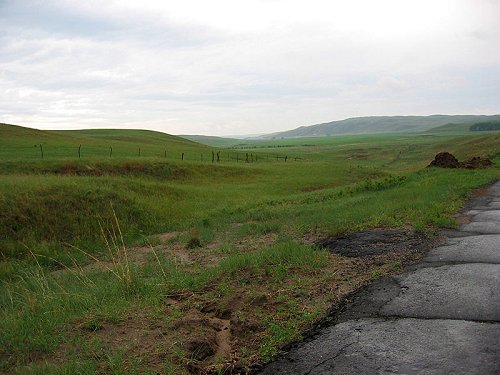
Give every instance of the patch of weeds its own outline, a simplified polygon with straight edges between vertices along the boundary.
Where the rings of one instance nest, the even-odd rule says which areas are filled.
[[[311,323],[315,320],[315,317],[311,312],[305,311],[301,314],[301,320]]]
[[[225,243],[221,245],[217,250],[220,254],[234,254],[238,252],[238,250],[237,246],[233,243]]]
[[[426,228],[426,224],[423,221],[419,220],[417,221],[415,221],[413,225],[415,231],[418,232],[425,232]]]
[[[62,364],[53,364],[47,363],[41,364],[32,364],[24,369],[23,373],[28,373],[34,375],[59,374],[73,374],[90,375],[98,373],[97,366],[96,362],[91,359],[69,358],[66,363]]]
[[[117,375],[136,374],[140,373],[139,369],[139,365],[137,360],[126,356],[125,352],[121,351],[118,351],[114,353],[104,353],[106,361],[105,366],[109,372]],[[130,359],[131,363],[128,363]]]
[[[199,232],[197,228],[194,228],[191,233],[191,235],[186,245],[186,248],[191,249],[198,248],[202,246],[201,240],[200,240],[199,236]]]
[[[239,233],[242,236],[259,235],[263,235],[271,233],[275,233],[279,232],[280,228],[279,224],[275,222],[268,222],[258,223],[252,222],[244,225],[240,228]]]
[[[275,281],[280,281],[285,279],[288,275],[289,268],[286,264],[280,263],[266,267],[266,273],[271,275],[273,279],[277,280]]]
[[[162,240],[161,240],[160,236],[156,235],[150,235],[152,236],[147,236],[142,238],[140,242],[139,241],[140,246],[157,246],[162,244]]]
[[[394,261],[390,266],[390,269],[394,271],[396,271],[400,269],[401,269],[402,265],[401,261],[400,260],[396,260],[398,261]]]
[[[200,224],[196,226],[197,235],[201,242],[207,243],[211,241],[215,236],[215,232],[213,228],[213,226],[210,220],[208,219],[203,219]]]
[[[200,239],[196,237],[191,237],[188,241],[186,245],[186,248],[191,249],[202,247],[202,245]]]
[[[386,271],[385,270],[378,268],[380,269],[376,269],[371,272],[371,277],[375,279],[378,278],[382,277],[386,275]]]
[[[87,320],[81,325],[82,329],[83,329],[90,332],[95,332],[103,329],[104,327],[101,321],[101,320],[96,317],[91,317],[91,318]]]
[[[297,337],[295,324],[292,322],[284,322],[283,324],[271,323],[268,329],[268,335],[264,339],[262,344],[259,349],[259,352],[263,360],[267,362],[274,358],[279,352],[279,347],[285,343],[290,341]]]
[[[229,283],[225,282],[222,282],[216,286],[216,292],[217,292],[219,296],[227,296],[231,294],[232,290],[231,284],[230,286]]]

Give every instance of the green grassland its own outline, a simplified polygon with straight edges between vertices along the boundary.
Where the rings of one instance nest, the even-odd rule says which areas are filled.
[[[139,157],[139,147],[142,157],[162,157],[168,159],[180,159],[183,152],[198,161],[201,152],[210,152],[209,147],[181,138],[163,133],[145,130],[132,130],[106,129],[63,131],[44,131],[6,124],[0,124],[0,160],[36,160],[41,159],[40,144],[43,150],[44,159],[78,159],[78,149],[81,145],[80,155],[85,158],[108,159]]]
[[[234,149],[216,149],[174,136],[141,130],[42,131],[0,124],[0,304],[1,308],[0,373],[195,373],[223,371],[236,361],[244,365],[271,359],[285,343],[295,339],[349,293],[377,277],[396,272],[414,255],[406,253],[360,261],[332,255],[311,245],[315,239],[377,227],[415,229],[433,235],[438,228],[457,226],[453,216],[473,189],[500,178],[500,135],[496,133],[481,134],[390,134],[256,141],[248,140]],[[198,338],[211,336],[206,318],[228,325],[230,312],[233,351],[229,354],[222,351],[203,359],[191,346]],[[447,150],[462,160],[476,155],[492,157],[497,167],[483,170],[449,170],[425,168],[437,152]],[[221,151],[220,161],[212,162],[212,152]],[[45,149],[42,160],[39,145]]]

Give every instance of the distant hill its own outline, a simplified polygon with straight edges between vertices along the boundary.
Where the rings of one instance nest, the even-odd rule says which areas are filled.
[[[206,145],[213,147],[219,147],[226,148],[235,146],[243,142],[241,139],[230,138],[218,137],[214,136],[196,135],[180,135],[178,136],[191,141]]]
[[[476,122],[469,122],[460,124],[452,123],[444,125],[428,130],[428,132],[433,133],[440,133],[445,132],[449,133],[453,132],[460,133],[468,132],[489,131],[500,131],[500,119],[496,120]]]
[[[309,126],[303,126],[292,130],[264,135],[256,139],[269,139],[330,136],[336,135],[359,134],[391,133],[414,132],[420,132],[429,130],[444,125],[483,122],[500,120],[500,115],[494,115],[490,116],[482,115],[434,115],[430,116],[385,116],[363,117],[352,118]]]
[[[451,123],[447,124],[432,128],[426,131],[426,132],[431,133],[463,133],[470,132],[471,123],[466,123],[458,124],[454,123]]]

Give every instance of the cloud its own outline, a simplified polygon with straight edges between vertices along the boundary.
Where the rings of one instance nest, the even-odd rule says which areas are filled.
[[[192,0],[181,2],[148,1],[20,1],[0,1],[0,122],[18,123],[40,128],[143,127],[172,133],[241,134],[278,131],[304,125],[360,115],[500,112],[500,49],[500,26],[494,16],[500,12],[500,3],[492,1],[443,0],[412,2],[390,0],[372,1],[246,1],[239,2],[218,0],[207,2]]]

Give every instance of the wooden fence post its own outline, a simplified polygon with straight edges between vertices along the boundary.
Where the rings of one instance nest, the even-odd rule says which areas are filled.
[[[78,156],[80,160],[81,157],[81,145],[80,143],[78,150]]]
[[[141,154],[141,150],[139,146],[138,151],[138,155],[140,158]]]
[[[111,146],[110,147],[110,153],[109,157],[111,158],[112,156],[112,152],[113,150]]]
[[[184,159],[184,153],[182,153],[181,158],[182,162]]]
[[[41,156],[42,159],[44,159],[44,156],[42,144],[38,145],[40,146]]]

